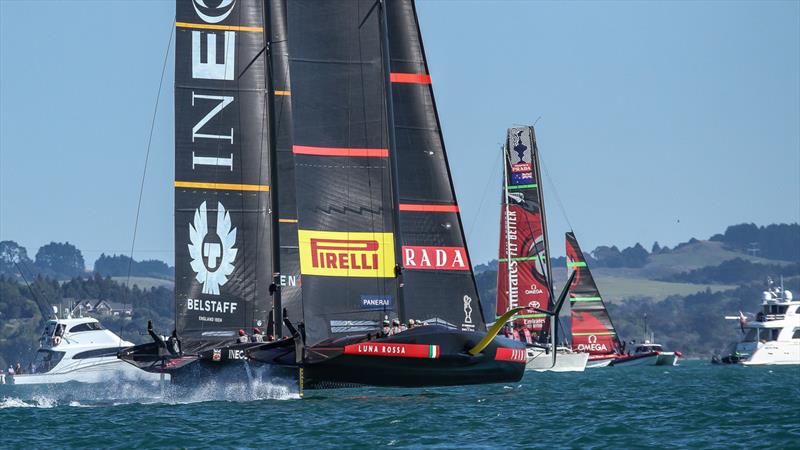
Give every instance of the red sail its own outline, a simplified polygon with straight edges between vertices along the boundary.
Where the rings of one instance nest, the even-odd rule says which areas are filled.
[[[571,285],[569,293],[571,309],[572,335],[572,342],[573,350],[597,355],[603,355],[619,353],[619,342],[615,329],[606,309],[602,298],[574,234],[570,232],[566,234],[566,246],[568,270],[576,270],[576,276]]]
[[[521,306],[532,308],[515,317],[517,325],[523,325],[531,331],[538,332],[548,327],[547,315],[534,309],[545,310],[550,309],[550,291],[548,283],[549,270],[547,265],[549,260],[546,241],[538,167],[538,157],[532,128],[509,128],[505,155],[506,163],[506,173],[501,218],[497,299],[497,317],[511,308]]]

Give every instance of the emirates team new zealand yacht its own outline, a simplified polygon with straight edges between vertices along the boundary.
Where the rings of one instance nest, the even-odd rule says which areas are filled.
[[[738,316],[725,318],[739,320],[744,336],[741,342],[737,343],[731,354],[722,358],[719,362],[728,363],[740,363],[746,365],[800,365],[800,300],[795,300],[791,291],[786,290],[782,287],[770,287],[763,292],[762,309],[756,316],[756,320],[749,322],[741,312]]]
[[[652,343],[653,338],[652,334],[637,345],[632,340],[633,352],[626,351],[627,344],[619,338],[607,309],[574,233],[569,231],[566,235],[566,249],[568,269],[575,271],[575,277],[569,285],[573,350],[588,355],[589,359],[587,367],[593,368],[613,366],[660,365],[676,365],[681,352],[665,352],[661,345]],[[646,316],[644,335],[647,336]]]
[[[102,326],[96,318],[71,318],[48,320],[40,339],[40,347],[37,351],[28,371],[4,378],[7,384],[25,385],[30,384],[54,384],[70,382],[91,383],[100,383],[124,381],[159,381],[160,375],[146,372],[123,362],[117,359],[117,353],[123,348],[132,347],[133,343],[124,340],[114,333]]]
[[[496,311],[497,317],[507,317],[505,334],[526,344],[527,365],[525,370],[544,371],[584,371],[589,354],[575,352],[565,347],[557,347],[558,316],[567,291],[568,283],[561,297],[554,302],[551,267],[538,150],[533,127],[508,128],[503,152],[504,160],[504,172],[501,207],[499,261],[497,284]],[[521,308],[521,312],[508,318],[508,311]]]
[[[179,0],[176,6],[175,97],[175,195],[176,347],[154,336],[154,342],[121,352],[119,357],[151,372],[173,374],[175,382],[193,384],[199,375],[219,373],[223,367],[261,364],[296,377],[301,388],[365,385],[384,386],[420,386],[512,382],[522,378],[526,361],[524,344],[497,335],[506,319],[488,331],[478,296],[450,172],[413,0],[246,0],[211,2]],[[268,342],[238,342],[236,337],[264,327]],[[426,325],[384,332],[383,321],[408,323],[412,320]]]

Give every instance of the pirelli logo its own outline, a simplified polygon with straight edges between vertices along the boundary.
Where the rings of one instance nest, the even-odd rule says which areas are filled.
[[[338,232],[303,230],[298,230],[300,252],[301,274],[306,275],[345,277],[394,277],[394,269],[395,262],[393,233],[353,232]]]

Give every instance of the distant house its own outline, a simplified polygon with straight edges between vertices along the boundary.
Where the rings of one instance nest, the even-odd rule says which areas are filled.
[[[94,307],[98,300],[96,299],[86,299],[64,298],[63,301],[67,304],[73,306],[70,312],[73,317],[80,317],[84,314],[89,314],[94,311]]]
[[[132,309],[131,305],[127,305],[122,303],[105,300],[99,300],[93,307],[92,314],[96,316],[132,317]]]

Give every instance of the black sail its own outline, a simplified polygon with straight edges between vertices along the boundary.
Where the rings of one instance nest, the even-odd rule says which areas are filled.
[[[192,351],[233,339],[238,329],[265,325],[269,307],[269,287],[272,270],[272,229],[270,215],[270,177],[267,99],[267,66],[264,30],[265,14],[263,2],[258,0],[226,0],[215,2],[176,1],[175,110],[175,221],[176,327],[184,342],[184,350]]]
[[[313,345],[328,337],[376,330],[384,315],[393,316],[397,301],[391,168],[389,159],[385,75],[382,67],[379,13],[374,0],[330,1],[294,0],[288,3],[288,22],[295,166],[296,196],[299,223],[298,236],[302,278],[302,299],[307,345]]]
[[[403,276],[403,304],[406,317],[445,324],[467,331],[486,329],[469,258],[458,207],[450,174],[430,77],[415,7],[414,0],[393,0],[387,2],[388,37],[390,45],[391,85],[399,194],[399,215]]]
[[[275,165],[277,169],[275,182],[278,199],[276,204],[279,239],[279,272],[275,281],[280,287],[280,301],[277,306],[278,327],[280,328],[280,317],[284,308],[292,320],[302,317],[301,289],[297,226],[298,221],[295,192],[294,158],[292,152],[292,120],[291,97],[286,0],[268,0],[269,12],[269,48],[272,113],[271,129],[275,150]]]

